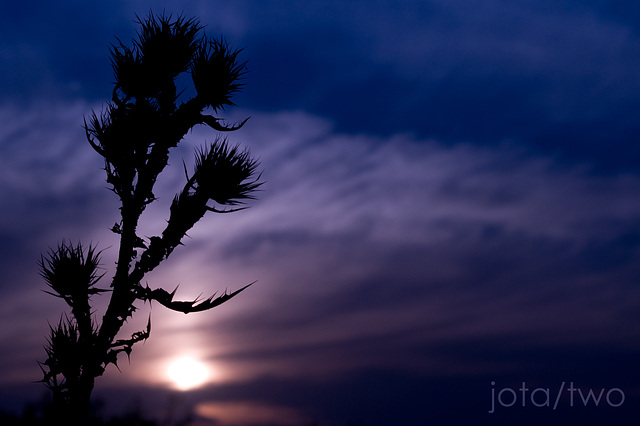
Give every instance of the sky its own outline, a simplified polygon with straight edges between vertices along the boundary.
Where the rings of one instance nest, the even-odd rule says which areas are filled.
[[[127,44],[136,35],[135,17],[153,11],[198,17],[208,35],[224,37],[249,64],[244,88],[222,115],[231,121],[252,118],[228,139],[248,147],[261,163],[263,188],[247,210],[227,215],[208,214],[189,234],[190,238],[145,280],[151,287],[178,288],[177,297],[184,300],[257,283],[215,310],[184,316],[155,304],[142,306],[123,332],[123,338],[152,321],[151,337],[98,379],[94,396],[106,412],[119,413],[138,405],[151,414],[194,412],[198,425],[482,425],[533,424],[636,425],[640,414],[640,147],[640,5],[625,0],[268,1],[5,1],[0,19],[0,251],[0,410],[9,411],[45,397],[37,361],[42,361],[49,324],[57,323],[66,305],[46,294],[37,266],[40,255],[64,240],[99,246],[107,287],[119,243],[109,230],[118,219],[119,200],[107,189],[102,161],[86,141],[82,120],[105,107],[114,86],[108,48],[119,39]],[[149,237],[163,231],[171,199],[185,182],[181,162],[193,164],[193,149],[216,139],[215,131],[197,126],[175,150],[157,186],[158,201],[142,217],[140,233]],[[201,363],[203,383],[186,390],[170,380],[171,363],[185,356]],[[104,296],[94,298],[98,322],[108,301]]]

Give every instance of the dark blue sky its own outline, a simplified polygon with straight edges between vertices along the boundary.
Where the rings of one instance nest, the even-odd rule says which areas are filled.
[[[523,424],[598,424],[635,425],[640,414],[640,287],[640,152],[636,139],[640,109],[640,7],[629,1],[446,1],[268,1],[208,1],[20,2],[5,5],[0,16],[0,204],[1,327],[0,409],[38,398],[43,388],[28,382],[38,379],[48,321],[56,322],[65,306],[45,294],[36,267],[40,254],[63,239],[96,243],[103,248],[106,273],[112,272],[117,242],[108,230],[117,219],[118,200],[106,189],[101,161],[84,139],[83,117],[110,100],[113,78],[107,50],[117,37],[126,43],[136,34],[135,14],[146,15],[150,9],[199,17],[209,35],[224,35],[248,63],[247,84],[224,115],[232,120],[253,117],[231,140],[248,145],[264,167],[265,189],[250,209],[233,215],[206,217],[148,283],[171,290],[179,283],[181,299],[238,287],[258,279],[258,284],[218,310],[187,317],[152,308],[153,334],[125,364],[98,381],[96,393],[114,412],[127,406],[129,399],[140,395],[149,412],[168,399],[166,364],[175,357],[189,355],[208,363],[213,380],[198,390],[179,394],[183,405],[200,413],[202,425],[301,424],[313,420],[322,425]],[[171,168],[158,183],[159,204],[144,217],[141,232],[148,236],[161,232],[169,203],[183,180],[182,166]],[[564,389],[556,410],[522,403],[522,382],[542,400],[548,388],[551,406],[562,383],[603,395],[597,408]],[[169,163],[192,162],[192,148],[216,137],[205,128],[196,128]],[[518,402],[489,415],[491,396],[513,388]],[[133,331],[147,320],[148,306],[131,325]],[[239,417],[246,406],[257,418]],[[96,306],[99,319],[104,300]],[[622,392],[625,403],[615,406]]]

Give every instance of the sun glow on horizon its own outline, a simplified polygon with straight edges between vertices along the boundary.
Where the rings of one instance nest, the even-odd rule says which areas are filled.
[[[185,356],[176,359],[170,362],[167,369],[166,375],[175,388],[182,391],[186,391],[194,389],[206,383],[211,378],[211,370],[206,364],[192,357]]]

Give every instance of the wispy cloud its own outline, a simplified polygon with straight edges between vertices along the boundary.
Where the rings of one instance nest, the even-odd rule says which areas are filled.
[[[365,369],[375,370],[380,384],[425,390],[421,380],[436,376],[453,390],[453,380],[504,372],[583,371],[619,379],[632,392],[634,376],[623,372],[638,352],[640,221],[639,176],[637,172],[638,24],[632,4],[511,1],[291,2],[229,2],[196,0],[165,5],[167,12],[199,17],[210,35],[224,34],[249,62],[247,86],[235,101],[246,109],[219,113],[233,121],[253,116],[242,130],[229,135],[229,142],[247,144],[263,164],[264,190],[248,209],[231,215],[207,215],[161,267],[147,278],[150,287],[178,288],[177,297],[186,299],[234,289],[258,279],[258,283],[212,313],[184,316],[144,305],[123,332],[138,331],[152,314],[152,338],[133,352],[132,365],[109,370],[102,385],[167,387],[164,371],[170,359],[184,354],[208,361],[216,379],[195,396],[209,418],[254,404],[270,416],[266,406],[301,407],[283,393],[315,395],[319,382],[339,414],[344,399],[359,404],[350,387],[372,393]],[[106,189],[102,162],[85,141],[82,116],[102,108],[112,91],[108,49],[115,35],[126,41],[135,33],[135,14],[144,15],[154,5],[145,0],[98,7],[62,2],[27,7],[15,2],[0,18],[4,33],[0,45],[1,70],[0,131],[0,321],[11,326],[0,331],[2,383],[34,380],[49,322],[56,322],[65,305],[43,293],[36,265],[40,254],[63,239],[95,243],[104,249],[105,287],[114,264],[118,237],[108,230],[118,218],[118,198]],[[172,198],[184,181],[183,161],[191,168],[194,148],[216,137],[205,127],[195,129],[174,152],[157,186],[158,201],[145,212],[139,233],[146,238],[163,232]],[[373,413],[387,395],[373,393],[366,409]],[[283,389],[282,398],[265,399],[275,384]],[[210,405],[214,394],[224,400],[235,405]],[[98,319],[104,308],[104,300],[95,306]],[[277,412],[295,418],[301,411]]]
[[[435,141],[418,141],[406,134],[387,139],[335,134],[329,122],[301,113],[255,114],[236,140],[249,143],[265,168],[265,191],[251,209],[229,216],[206,217],[191,234],[185,246],[177,249],[165,270],[149,279],[150,284],[173,288],[178,282],[185,298],[236,287],[256,279],[260,282],[232,303],[218,310],[211,326],[205,317],[188,321],[183,328],[179,317],[153,310],[157,330],[170,327],[166,336],[157,331],[155,356],[171,356],[170,341],[188,330],[202,337],[191,340],[201,345],[210,338],[210,358],[239,377],[272,374],[290,376],[335,374],[368,365],[463,373],[498,367],[484,358],[474,364],[462,357],[456,362],[445,348],[465,341],[518,342],[527,335],[531,345],[587,344],[602,339],[621,343],[634,334],[624,318],[633,316],[640,296],[633,285],[639,246],[635,230],[640,204],[634,194],[639,179],[634,175],[602,176],[589,174],[589,167],[562,169],[550,158],[532,156],[516,147],[480,148],[469,145],[444,146]],[[425,347],[435,348],[429,357],[423,353]],[[567,319],[566,312],[581,313],[576,317]],[[194,131],[194,141],[203,136]]]
[[[229,303],[207,314],[187,316],[145,306],[128,326],[134,331],[151,313],[153,328],[151,339],[135,351],[132,366],[121,365],[124,375],[112,368],[102,380],[113,387],[142,383],[152,386],[168,386],[163,370],[170,359],[187,354],[207,361],[215,373],[212,385],[226,389],[240,382],[250,385],[265,375],[280,380],[338,380],[363,369],[392,369],[429,375],[486,374],[532,368],[541,361],[535,357],[511,356],[524,348],[532,354],[548,348],[593,347],[605,343],[619,351],[636,350],[633,326],[640,298],[636,284],[640,239],[637,233],[640,202],[635,195],[640,179],[633,174],[601,175],[591,173],[588,166],[564,168],[551,157],[536,156],[512,143],[489,148],[463,144],[452,146],[403,134],[387,137],[339,134],[329,121],[301,112],[238,111],[227,118],[252,117],[245,128],[228,138],[249,146],[264,168],[265,189],[249,209],[229,215],[208,215],[189,233],[190,237],[161,268],[148,277],[149,286],[171,290],[179,284],[178,298],[190,298],[238,288],[257,279],[258,283]],[[0,335],[3,347],[12,347],[2,358],[13,374],[3,376],[4,383],[36,379],[35,360],[40,359],[47,320],[56,321],[63,306],[38,290],[43,287],[34,265],[40,253],[63,238],[97,242],[105,249],[105,269],[113,268],[115,238],[108,230],[117,216],[117,198],[105,188],[102,164],[85,141],[80,119],[93,108],[84,104],[55,104],[25,110],[4,106],[0,111],[7,124],[2,133],[1,235],[8,254],[1,259],[5,278],[0,318],[15,325]],[[171,200],[184,179],[182,161],[190,168],[193,148],[216,136],[204,128],[197,128],[174,153],[167,173],[158,183],[158,205],[146,212],[141,232],[146,238],[162,232]],[[197,399],[202,414],[210,417],[233,413],[241,396],[230,406],[211,405],[206,388]],[[99,303],[96,314],[99,319],[103,303]]]

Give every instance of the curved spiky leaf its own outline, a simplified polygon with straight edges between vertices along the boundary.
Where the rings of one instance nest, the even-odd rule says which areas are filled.
[[[190,313],[208,310],[220,305],[229,300],[256,282],[255,281],[231,293],[224,292],[221,296],[215,297],[215,294],[206,299],[197,298],[191,301],[175,301],[174,298],[177,288],[170,293],[163,289],[157,289],[151,290],[148,286],[142,290],[139,296],[142,300],[149,301],[154,300],[169,309],[187,314]]]

